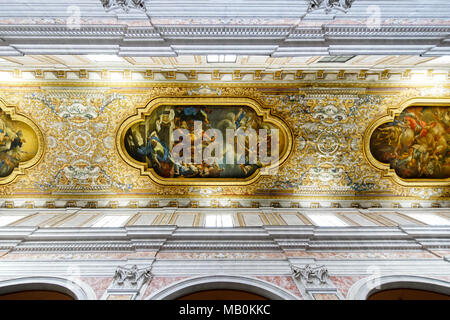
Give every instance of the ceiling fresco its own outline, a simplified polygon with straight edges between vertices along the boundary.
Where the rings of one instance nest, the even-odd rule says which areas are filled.
[[[138,115],[127,120],[119,130],[118,148],[125,161],[147,173],[155,182],[167,185],[226,184],[231,185],[252,183],[262,174],[270,173],[284,162],[292,149],[292,136],[288,126],[281,119],[270,114],[270,109],[263,109],[255,100],[243,98],[215,97],[208,98],[188,97],[190,98],[154,98],[143,111],[138,111]],[[189,91],[190,95],[194,92],[222,95],[222,90],[202,89]]]
[[[24,116],[15,113],[14,107],[8,106],[0,99],[0,185],[13,181],[18,174],[22,174],[24,169],[33,166],[39,159],[42,154],[42,137],[39,131],[31,120]]]
[[[393,168],[399,177],[406,179],[444,179],[450,177],[450,149],[447,141],[450,141],[450,107],[428,106],[415,106],[406,108],[393,122],[386,123],[377,128],[371,138],[370,145],[370,149],[375,158],[381,162],[390,163],[391,168]]]
[[[434,199],[446,199],[450,196],[448,173],[448,108],[450,97],[447,89],[438,98],[431,90],[412,88],[379,88],[375,85],[345,85],[306,87],[299,85],[276,84],[261,86],[254,84],[208,84],[156,83],[147,87],[140,86],[119,89],[109,88],[99,83],[88,88],[63,85],[50,88],[31,86],[5,88],[0,91],[0,97],[19,114],[26,114],[39,128],[45,138],[43,156],[36,165],[28,168],[15,180],[0,187],[1,197],[12,198],[18,195],[31,197],[97,197],[188,197],[192,195],[197,182],[209,197],[284,197],[310,197],[318,195],[332,199],[339,197],[368,197],[387,199],[404,197]],[[228,119],[232,126],[242,125],[238,120],[241,109],[247,114],[241,118],[245,124],[254,120],[257,129],[272,118],[277,119],[276,126],[288,130],[280,152],[282,160],[276,172],[257,176],[245,172],[242,165],[236,165],[227,177],[227,183],[220,183],[219,177],[196,177],[189,183],[164,182],[164,175],[181,180],[189,177],[176,178],[174,166],[167,165],[157,176],[161,179],[154,179],[134,162],[144,164],[149,160],[145,154],[131,151],[131,143],[142,140],[137,146],[143,150],[157,133],[161,145],[160,160],[164,158],[163,133],[155,127],[157,121],[190,127],[189,121],[198,116],[203,124],[208,122],[211,127],[220,128],[222,120]],[[398,163],[408,158],[417,175],[412,184],[392,172],[391,164],[379,162],[393,158],[393,154],[398,155]],[[427,141],[440,146],[425,154],[422,145]],[[432,177],[422,174],[432,167],[438,170]],[[256,177],[244,185],[238,182],[249,177]],[[133,130],[141,135],[129,138]],[[414,131],[414,141],[408,136]],[[439,106],[433,106],[433,102],[439,101]],[[377,142],[370,143],[372,135]],[[254,101],[252,105],[242,101]]]

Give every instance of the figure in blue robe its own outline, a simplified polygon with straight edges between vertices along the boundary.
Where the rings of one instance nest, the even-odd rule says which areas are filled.
[[[235,121],[236,129],[238,129],[241,125],[241,121],[245,116],[246,115],[244,111],[243,110],[242,108],[237,115],[236,114]]]
[[[147,156],[151,155],[159,161],[157,162],[163,162],[167,163],[171,162],[170,151],[166,144],[157,137],[158,136],[153,135],[152,137],[151,135],[146,146],[141,147],[137,149],[137,153],[141,155]]]

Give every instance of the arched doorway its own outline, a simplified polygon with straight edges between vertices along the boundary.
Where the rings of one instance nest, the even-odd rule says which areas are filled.
[[[283,289],[268,282],[262,280],[251,278],[236,276],[204,276],[181,281],[159,291],[149,297],[149,300],[201,299],[202,295],[209,293],[215,294],[221,300],[238,300],[239,296],[242,300],[257,299],[255,298],[270,300],[296,300],[300,298]]]
[[[15,279],[0,281],[0,300],[93,300],[97,298],[92,288],[80,281],[76,282],[58,277],[25,277]]]
[[[390,275],[391,276],[374,277],[370,277],[362,279],[356,282],[350,289],[347,296],[347,300],[414,300],[421,299],[450,299],[450,283],[442,280],[418,276]]]
[[[242,290],[218,289],[213,289],[211,290],[204,290],[188,294],[184,296],[177,298],[177,300],[268,300],[267,298],[260,295]]]
[[[450,295],[429,291],[417,289],[409,289],[401,288],[399,289],[394,289],[382,290],[374,293],[369,296],[366,300],[450,300]]]
[[[24,290],[20,291],[16,291],[4,294],[0,294],[0,301],[3,300],[76,300],[72,296],[58,291],[50,290]]]

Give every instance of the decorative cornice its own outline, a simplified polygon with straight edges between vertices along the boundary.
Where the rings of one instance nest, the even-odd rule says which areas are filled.
[[[1,240],[0,243],[0,251],[7,251],[12,249],[16,247],[17,247],[20,242],[20,240]]]
[[[179,251],[200,250],[204,250],[208,251],[213,250],[221,250],[225,251],[232,250],[249,251],[253,250],[262,251],[279,251],[280,249],[278,245],[272,241],[262,240],[257,241],[245,240],[238,241],[222,240],[215,240],[193,241],[187,240],[185,241],[167,241],[164,245],[162,249],[165,251]]]
[[[248,251],[271,252],[284,250],[303,251],[331,251],[392,250],[412,250],[419,251],[424,248],[443,249],[450,249],[450,241],[448,237],[448,227],[435,227],[429,226],[409,228],[389,227],[332,227],[296,226],[272,226],[229,229],[189,228],[169,226],[165,227],[152,226],[144,227],[137,227],[115,228],[116,232],[110,232],[109,235],[94,228],[42,228],[26,233],[13,233],[21,227],[0,228],[0,250],[12,250],[12,252],[113,252],[159,251],[163,252],[198,251],[202,252],[213,251]],[[46,235],[44,240],[42,233]]]
[[[15,248],[14,251],[27,252],[37,252],[44,251],[49,252],[54,251],[58,252],[65,251],[87,251],[91,252],[100,251],[107,251],[111,252],[122,251],[134,251],[138,249],[143,250],[155,250],[159,249],[163,242],[152,241],[135,243],[128,241],[108,241],[102,240],[100,241],[50,241],[42,242],[30,241],[22,243]]]
[[[81,26],[78,28],[71,29],[65,25],[0,25],[0,37],[8,41],[13,38],[30,39],[48,39],[52,38],[65,39],[84,39],[82,38],[91,39],[97,39],[101,38],[106,39],[122,39],[124,34],[128,30],[127,26],[121,25],[107,25],[85,26]],[[152,30],[151,28],[147,28],[148,30]]]
[[[232,197],[232,201],[223,201],[223,197],[208,198],[195,194],[168,196],[163,197],[156,195],[144,195],[132,198],[107,196],[99,200],[96,194],[84,196],[70,197],[66,195],[54,198],[38,197],[30,202],[29,197],[9,196],[0,201],[0,208],[13,209],[17,212],[29,209],[51,209],[64,210],[101,208],[103,210],[118,209],[123,210],[132,209],[173,210],[173,200],[178,198],[177,208],[193,210],[192,201],[198,201],[198,207],[200,211],[206,209],[225,210],[232,207],[233,201],[240,210],[254,209],[257,202],[259,207],[278,208],[285,210],[305,210],[321,208],[323,210],[334,210],[338,208],[352,210],[356,208],[372,210],[378,208],[385,210],[399,209],[404,210],[423,208],[427,210],[437,210],[450,207],[450,199],[443,197],[432,197],[425,199],[418,197],[391,197],[387,199],[372,195],[361,197],[357,200],[349,196],[336,196],[332,198],[332,206],[329,197],[320,195],[284,195],[238,196]],[[149,198],[155,199],[149,201]]]
[[[450,26],[438,26],[434,25],[422,26],[416,26],[412,25],[408,26],[381,26],[378,28],[371,28],[366,25],[353,26],[339,25],[325,25],[322,30],[324,35],[329,39],[370,39],[375,40],[375,38],[384,39],[408,39],[412,38],[419,39],[430,39],[437,38],[439,39],[446,38],[450,32]]]
[[[282,40],[288,35],[291,28],[288,26],[276,26],[278,25],[264,26],[253,25],[245,26],[219,26],[215,25],[183,26],[163,25],[159,25],[157,29],[165,39],[256,39]]]
[[[340,251],[349,250],[347,251],[356,250],[420,250],[422,246],[413,240],[382,240],[378,239],[376,240],[364,240],[342,241],[336,241],[332,240],[326,241],[311,241],[308,245],[307,249],[312,250],[342,250]]]
[[[436,86],[436,82],[445,83],[450,74],[449,70],[443,68],[437,69],[415,68],[417,69],[394,68],[387,70],[349,68],[345,70],[330,68],[322,65],[320,70],[316,67],[302,70],[289,69],[281,70],[273,70],[269,68],[264,71],[245,67],[236,70],[227,68],[220,70],[182,68],[166,71],[163,66],[152,68],[135,66],[131,68],[115,68],[111,70],[99,69],[95,67],[84,67],[80,69],[73,68],[67,70],[48,68],[18,67],[2,66],[0,72],[3,81],[15,86],[30,85],[55,86],[80,85],[89,86],[93,85],[98,86],[142,86],[173,82],[179,85],[185,83],[191,86],[199,86],[199,83],[193,82],[192,74],[196,80],[201,75],[202,82],[229,83],[285,85],[307,87],[312,91],[318,90],[321,86],[334,84],[335,88],[342,85],[345,79],[345,86],[353,88],[348,90],[356,90],[360,87],[408,87],[416,88],[425,86],[432,87]],[[125,49],[139,56],[143,56],[147,53],[136,47]],[[161,47],[151,48],[147,50],[156,50],[162,54],[169,56],[175,55]],[[114,80],[103,78],[105,72],[114,74]],[[63,46],[53,48],[57,50],[65,50]],[[76,46],[67,50],[78,50]],[[426,82],[420,79],[426,78]],[[57,82],[54,80],[57,75]],[[103,81],[98,81],[99,77]]]
[[[378,28],[372,28],[364,24],[325,24],[320,26],[264,25],[233,25],[225,24],[213,25],[209,24],[195,25],[189,24],[177,25],[163,24],[159,25],[137,26],[123,24],[93,25],[83,24],[76,28],[68,28],[65,23],[49,25],[35,24],[14,25],[0,24],[0,37],[7,43],[1,47],[0,55],[34,54],[88,54],[102,51],[125,56],[174,56],[182,54],[202,54],[225,52],[245,55],[256,54],[270,55],[274,57],[291,56],[342,54],[350,55],[361,54],[417,54],[432,55],[449,49],[446,43],[450,30],[450,25],[383,25]],[[355,44],[355,41],[376,41],[376,45],[361,43]],[[71,48],[60,41],[70,41]],[[150,46],[147,42],[157,42]],[[400,41],[392,43],[393,39]],[[99,41],[92,42],[94,38]]]

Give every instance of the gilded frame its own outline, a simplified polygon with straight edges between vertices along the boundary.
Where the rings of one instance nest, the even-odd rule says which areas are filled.
[[[6,185],[11,183],[15,181],[18,176],[25,174],[25,170],[33,167],[39,163],[44,153],[45,145],[43,135],[41,131],[37,125],[29,118],[22,114],[16,112],[16,107],[8,104],[0,98],[0,108],[5,112],[10,115],[11,119],[13,120],[22,122],[30,126],[36,135],[38,144],[38,148],[36,153],[34,157],[27,161],[20,162],[18,166],[6,177],[0,177],[0,185]]]
[[[141,176],[149,176],[153,182],[161,185],[172,186],[182,185],[187,186],[210,186],[233,185],[240,186],[249,185],[259,180],[264,174],[262,169],[258,169],[250,176],[244,179],[232,178],[213,178],[209,179],[195,178],[162,178],[151,168],[145,163],[139,162],[128,156],[125,150],[124,140],[127,130],[136,123],[142,121],[143,117],[149,114],[161,105],[188,105],[211,104],[224,106],[229,105],[244,105],[249,107],[256,112],[257,116],[262,116],[264,122],[272,124],[279,128],[283,135],[285,140],[284,148],[279,153],[281,156],[277,164],[262,168],[269,174],[273,170],[275,166],[282,166],[291,155],[293,148],[293,133],[287,124],[280,118],[272,114],[270,108],[265,108],[257,101],[251,98],[245,97],[155,97],[147,103],[145,107],[136,109],[136,113],[123,121],[119,127],[116,134],[116,148],[122,159],[129,165],[140,170]]]
[[[383,163],[374,158],[370,150],[370,139],[374,131],[383,124],[393,121],[395,117],[399,116],[402,111],[408,107],[424,105],[431,106],[450,106],[450,98],[434,97],[428,97],[424,98],[420,97],[414,97],[404,101],[396,107],[388,107],[387,114],[377,119],[370,123],[364,134],[364,141],[363,152],[366,159],[373,167],[383,172],[383,177],[389,178],[396,183],[402,186],[411,187],[446,187],[450,186],[450,178],[442,179],[405,179],[398,176],[394,169],[390,168],[390,164]]]

